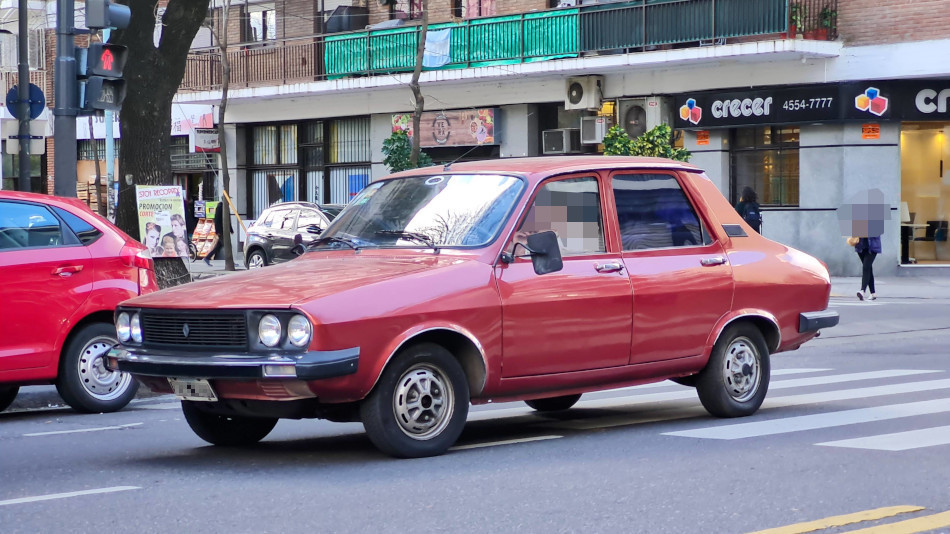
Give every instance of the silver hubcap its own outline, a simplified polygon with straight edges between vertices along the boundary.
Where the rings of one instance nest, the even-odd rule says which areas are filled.
[[[131,382],[131,374],[110,371],[104,367],[103,357],[117,341],[104,335],[92,339],[84,347],[80,355],[78,366],[80,380],[84,388],[89,394],[97,399],[105,401],[114,399],[125,393]]]
[[[409,369],[400,379],[394,393],[394,414],[401,430],[412,439],[425,440],[438,436],[449,424],[455,401],[453,389],[439,369],[426,364],[419,364]]]
[[[745,337],[738,337],[732,341],[728,349],[723,365],[723,380],[727,392],[738,402],[745,402],[755,395],[760,384],[761,374],[758,351],[752,341]]]
[[[259,254],[254,254],[249,258],[248,268],[251,269],[261,268],[265,266],[264,262],[264,258]]]

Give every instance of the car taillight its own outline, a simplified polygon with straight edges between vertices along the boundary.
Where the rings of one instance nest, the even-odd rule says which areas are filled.
[[[152,292],[157,289],[153,275],[154,271],[154,263],[147,250],[129,245],[125,245],[120,254],[123,261],[129,266],[137,268],[137,276],[140,295]]]

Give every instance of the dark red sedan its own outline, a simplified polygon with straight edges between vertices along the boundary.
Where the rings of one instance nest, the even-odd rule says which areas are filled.
[[[754,414],[768,393],[771,354],[796,348],[839,320],[836,312],[827,310],[831,284],[826,267],[815,258],[754,233],[698,167],[662,159],[599,157],[506,159],[431,167],[395,174],[367,186],[299,258],[279,266],[173,288],[123,303],[116,314],[120,346],[109,354],[108,366],[132,373],[154,390],[174,393],[181,398],[186,421],[201,438],[218,445],[248,444],[264,438],[280,418],[316,418],[362,422],[371,441],[382,451],[402,458],[441,454],[455,442],[464,427],[470,403],[521,401],[540,411],[569,409],[583,393],[670,379],[696,387],[700,402],[713,416],[732,417]]]
[[[30,193],[0,191],[0,333],[0,411],[13,402],[20,386],[55,383],[60,394],[71,407],[82,412],[109,412],[123,408],[135,395],[138,385],[131,375],[106,369],[102,357],[117,343],[112,311],[122,301],[157,290],[152,261],[142,245],[96,214],[78,200]]]

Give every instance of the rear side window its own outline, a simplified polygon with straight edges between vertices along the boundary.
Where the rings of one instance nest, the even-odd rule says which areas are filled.
[[[0,202],[0,249],[33,248],[62,246],[64,242],[62,229],[59,220],[45,206],[14,202]]]
[[[623,248],[625,251],[702,245],[707,241],[700,220],[674,176],[665,174],[632,174],[630,175],[614,175],[613,180],[613,187]]]
[[[59,208],[53,207],[54,211],[64,220],[67,225],[79,239],[83,245],[87,245],[96,241],[103,233],[85,221],[69,212]]]
[[[254,224],[258,227],[265,227],[267,228],[272,227],[275,220],[278,216],[283,214],[285,210],[273,210],[266,214]]]

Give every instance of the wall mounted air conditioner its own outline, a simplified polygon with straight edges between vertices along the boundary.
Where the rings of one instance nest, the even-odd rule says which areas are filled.
[[[617,114],[618,122],[632,140],[638,137],[647,131],[661,124],[672,124],[671,104],[669,97],[650,96],[646,97],[623,99],[618,99]]]
[[[564,128],[562,129],[543,130],[542,135],[543,154],[562,154],[577,153],[581,152],[580,130],[576,128]]]
[[[567,79],[566,86],[566,91],[564,103],[566,110],[591,110],[600,108],[603,94],[603,77],[599,76],[586,76],[582,77],[572,77]]]
[[[592,116],[590,117],[582,117],[580,124],[580,133],[581,143],[586,144],[601,144],[607,132],[613,124],[612,118],[604,116]]]

